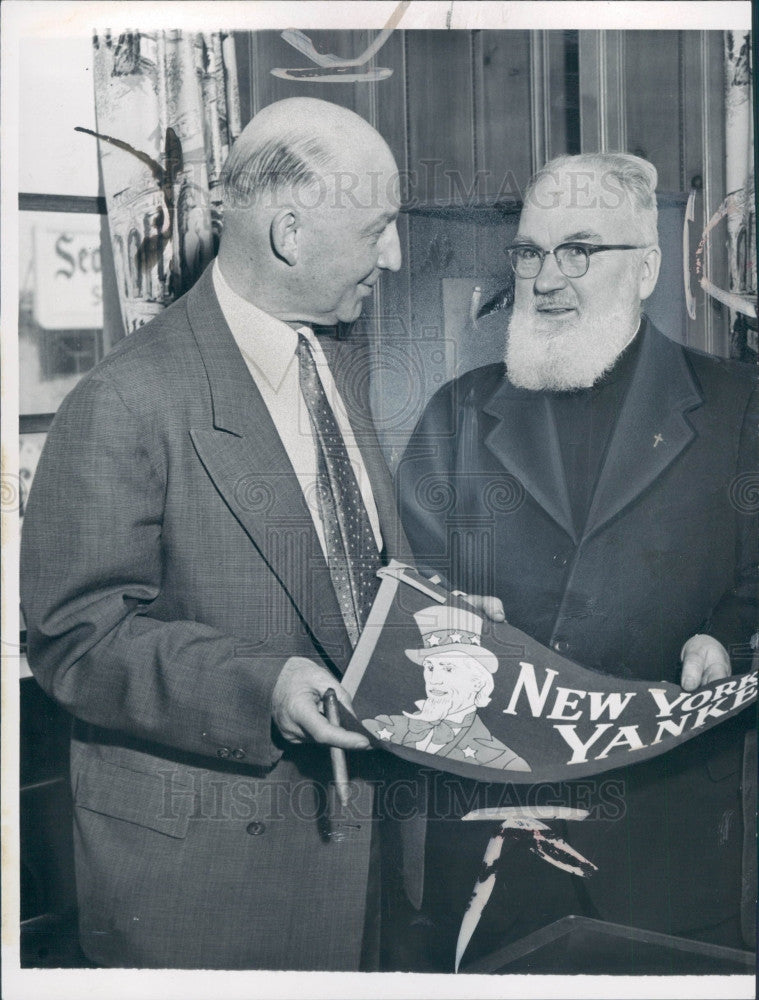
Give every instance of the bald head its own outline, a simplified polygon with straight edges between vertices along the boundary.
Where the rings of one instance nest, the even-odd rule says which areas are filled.
[[[224,166],[221,178],[225,211],[251,207],[253,203],[282,192],[317,185],[330,175],[361,168],[361,153],[368,146],[392,158],[386,143],[371,125],[352,111],[329,102],[313,98],[299,97],[279,101],[265,107],[255,115],[237,139]]]
[[[222,172],[224,223],[218,259],[223,274],[234,290],[267,312],[289,322],[313,322],[327,325],[355,320],[383,270],[397,270],[402,262],[395,221],[399,206],[398,172],[392,153],[383,138],[366,121],[348,109],[314,98],[291,98],[265,107],[252,119],[236,141]]]

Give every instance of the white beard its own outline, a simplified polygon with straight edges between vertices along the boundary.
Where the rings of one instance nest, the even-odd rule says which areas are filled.
[[[438,695],[428,696],[419,710],[415,713],[404,712],[403,714],[410,718],[428,722],[437,722],[443,720],[454,710],[453,705],[453,697],[449,694],[444,695]]]
[[[509,321],[506,353],[507,377],[514,386],[530,390],[566,391],[590,387],[612,368],[620,354],[632,339],[639,325],[639,314],[632,310],[622,288],[619,307],[602,315],[588,313],[581,319],[575,318],[559,324],[554,320],[545,321],[535,307],[535,300],[516,301]]]

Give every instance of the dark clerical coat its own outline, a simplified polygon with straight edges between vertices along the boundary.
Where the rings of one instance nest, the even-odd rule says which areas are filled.
[[[713,635],[731,651],[734,672],[750,668],[752,637],[757,631],[757,396],[754,370],[681,347],[644,321],[629,382],[616,410],[583,521],[577,523],[576,484],[567,481],[567,469],[550,394],[513,388],[501,363],[471,371],[442,388],[431,401],[411,439],[397,474],[403,522],[419,563],[441,571],[459,590],[500,596],[510,623],[584,666],[623,677],[678,681],[682,643],[697,632]],[[673,933],[720,922],[738,909],[742,820],[739,782],[742,740],[726,724],[653,762],[611,773],[624,784],[623,812],[570,826],[571,841],[600,869],[586,884],[598,917]]]

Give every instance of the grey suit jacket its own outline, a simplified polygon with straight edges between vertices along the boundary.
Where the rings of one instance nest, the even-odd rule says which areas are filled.
[[[88,957],[104,965],[243,968],[356,969],[361,942],[371,827],[371,787],[357,781],[353,823],[340,843],[319,836],[329,758],[325,748],[286,746],[271,728],[271,693],[286,658],[297,654],[323,662],[339,676],[347,665],[350,647],[311,518],[284,448],[218,306],[209,269],[189,293],[136,333],[83,379],[62,405],[48,438],[27,507],[22,548],[22,600],[28,628],[30,666],[41,685],[76,717],[71,759],[81,943]],[[388,556],[407,558],[388,473],[369,419],[354,426],[371,481]]]

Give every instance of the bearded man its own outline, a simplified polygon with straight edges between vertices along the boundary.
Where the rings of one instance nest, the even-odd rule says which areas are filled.
[[[531,181],[510,255],[515,275],[515,303],[508,330],[505,362],[469,372],[440,389],[423,415],[397,472],[403,523],[418,561],[443,573],[456,588],[500,596],[510,623],[586,667],[622,677],[677,681],[687,690],[749,667],[752,637],[756,631],[757,541],[755,506],[741,501],[741,491],[756,468],[757,393],[755,371],[678,345],[658,331],[640,309],[657,284],[661,255],[657,239],[656,170],[650,163],[628,154],[583,154],[550,161]],[[567,874],[511,863],[508,892],[489,943],[481,941],[480,953],[572,912],[740,948],[740,864],[744,825],[739,787],[744,720],[725,724],[654,761],[612,773],[595,782],[595,809],[565,786],[559,801],[592,807],[592,818],[571,828],[572,843],[600,869],[582,890]],[[430,919],[443,937],[447,912],[463,912],[482,852],[484,835],[450,822],[430,825],[426,869],[453,852],[472,869],[446,897],[424,900]],[[454,500],[447,510],[424,503],[431,483],[453,484]],[[603,790],[609,780],[623,789],[624,809],[605,810]],[[497,507],[492,500],[499,486],[521,502]]]

